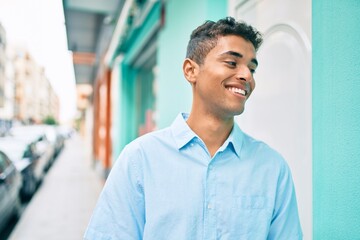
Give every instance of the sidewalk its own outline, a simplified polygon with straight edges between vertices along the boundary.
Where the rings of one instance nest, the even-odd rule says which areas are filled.
[[[56,160],[46,176],[42,184],[35,195],[27,206],[15,228],[9,238],[9,240],[81,240],[103,184],[102,179],[97,175],[92,167],[90,156],[90,150],[80,136],[74,135],[72,139],[67,140],[65,147]]]

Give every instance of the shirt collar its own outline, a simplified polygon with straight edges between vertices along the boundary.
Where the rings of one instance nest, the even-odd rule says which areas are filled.
[[[193,138],[197,137],[197,136],[190,128],[186,122],[189,116],[190,115],[186,113],[179,113],[178,115],[170,127],[174,137],[178,149],[180,149],[190,142]]]
[[[229,136],[221,148],[223,147],[225,150],[227,146],[232,147],[232,149],[236,154],[239,158],[240,156],[240,155],[243,139],[243,133],[239,127],[235,122],[232,130]]]
[[[186,122],[190,114],[184,113],[179,113],[178,115],[170,127],[174,137],[178,149],[180,149],[190,142],[194,138],[198,137],[190,128]],[[240,157],[240,153],[242,145],[244,134],[237,124],[235,123],[231,132],[228,138],[224,143],[220,150],[225,150],[229,144],[238,157]]]

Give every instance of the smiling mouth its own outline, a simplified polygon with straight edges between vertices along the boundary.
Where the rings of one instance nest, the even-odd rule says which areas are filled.
[[[236,94],[240,95],[245,96],[247,95],[247,91],[239,88],[232,87],[228,87],[227,89],[235,94]]]

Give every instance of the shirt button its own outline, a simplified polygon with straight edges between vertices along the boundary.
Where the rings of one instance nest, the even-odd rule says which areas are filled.
[[[211,204],[209,203],[207,206],[208,209],[212,209],[213,208]]]
[[[189,145],[192,147],[195,145],[192,143]]]

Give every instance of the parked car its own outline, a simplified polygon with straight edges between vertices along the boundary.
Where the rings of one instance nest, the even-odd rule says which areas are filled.
[[[37,186],[40,182],[43,176],[43,171],[42,166],[38,164],[39,156],[35,152],[35,145],[31,142],[27,142],[23,140],[12,137],[4,137],[0,139],[0,150],[4,152],[9,158],[18,170],[22,175],[23,180],[21,189],[20,194],[22,200],[28,200],[32,197],[36,190]]]
[[[73,128],[65,125],[61,125],[57,127],[57,130],[60,135],[63,136],[63,137],[65,140],[71,138],[76,132],[77,131]]]
[[[13,217],[19,217],[21,209],[21,205],[19,195],[22,180],[21,175],[13,164],[4,153],[0,151],[0,231],[6,226],[9,220]]]
[[[55,126],[51,126],[47,125],[49,126],[43,126],[45,133],[46,138],[50,144],[51,144],[54,149],[54,161],[63,148],[64,146],[65,140],[64,136],[60,133],[59,129]]]
[[[35,152],[39,158],[37,164],[42,167],[39,167],[37,169],[36,175],[43,175],[48,170],[52,163],[54,159],[55,152],[55,148],[47,138],[46,133],[44,126],[40,125],[32,125],[28,126],[18,126],[11,128],[9,132],[11,137],[12,136],[17,139],[21,139],[25,141],[34,143]]]

